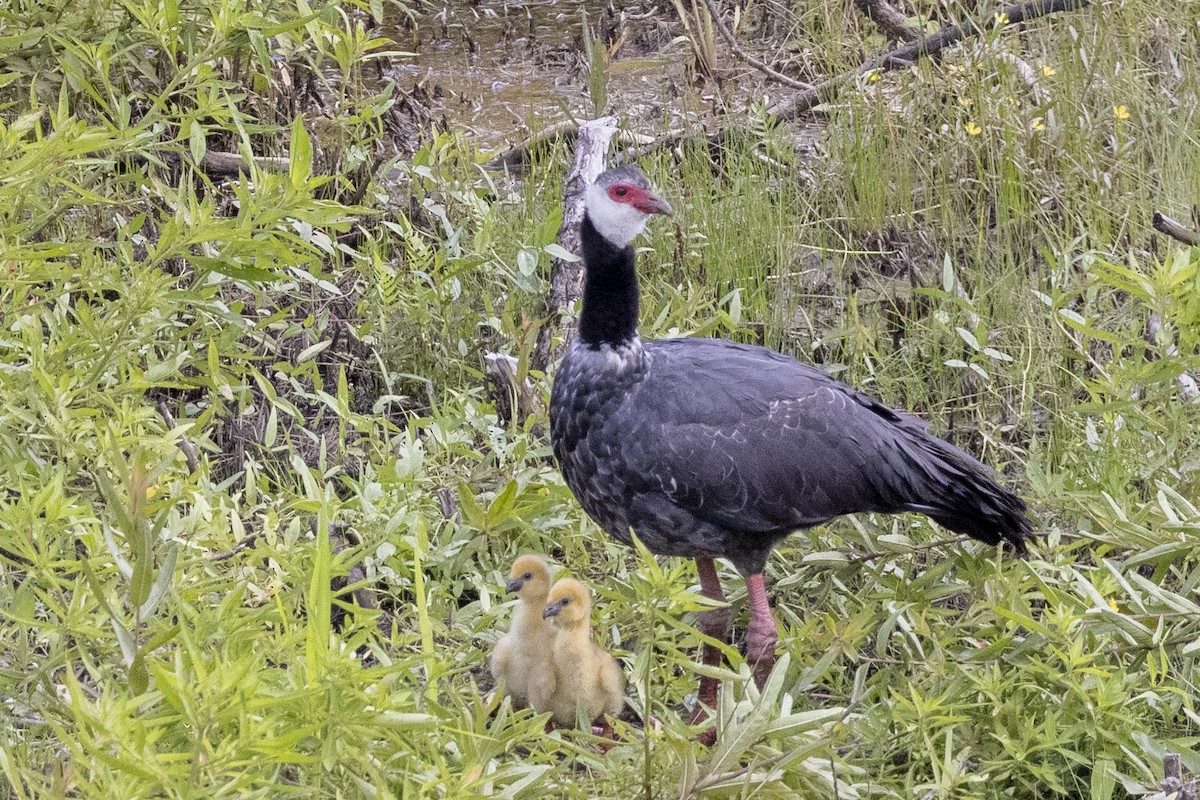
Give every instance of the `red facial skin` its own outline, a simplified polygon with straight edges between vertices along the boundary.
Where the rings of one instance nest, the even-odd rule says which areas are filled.
[[[636,186],[625,182],[618,182],[608,188],[607,193],[611,200],[618,203],[626,203],[631,205],[637,210],[645,214],[662,214],[669,215],[673,213],[671,206],[663,199],[651,191]]]

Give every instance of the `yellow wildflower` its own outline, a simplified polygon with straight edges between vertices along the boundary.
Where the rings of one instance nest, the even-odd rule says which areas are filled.
[[[958,104],[964,108],[970,107],[973,103],[973,99],[959,96],[957,99]]]
[[[967,133],[972,136],[977,136],[982,132],[982,128],[976,124],[972,121],[968,121],[965,127]]]
[[[1112,107],[1114,115],[1118,120],[1126,120],[1130,118],[1130,114],[1126,105],[1121,105]]]
[[[877,70],[873,70],[867,73],[867,78],[868,82],[878,82],[881,78],[880,72]]]
[[[1002,12],[997,12],[994,14],[994,18],[996,25],[1001,27],[1007,25],[1009,22],[1009,18],[1007,14]]]
[[[1056,74],[1056,70],[1048,65],[1042,65],[1041,70],[1043,77],[1050,77]]]
[[[1045,123],[1041,117],[1037,117],[1032,120],[1030,124],[1032,130],[1043,130],[1045,127]]]
[[[1117,601],[1113,598],[1109,598],[1107,602],[1111,610],[1115,612],[1119,612],[1119,607]]]

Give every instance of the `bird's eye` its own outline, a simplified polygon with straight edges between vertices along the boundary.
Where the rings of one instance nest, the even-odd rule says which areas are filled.
[[[625,197],[628,193],[628,188],[624,186],[617,186],[614,190],[614,194],[619,197]]]
[[[567,598],[563,598],[560,603],[564,606],[569,604],[571,599]]]
[[[533,577],[531,572],[526,572],[523,576],[524,581],[525,580],[529,580]]]

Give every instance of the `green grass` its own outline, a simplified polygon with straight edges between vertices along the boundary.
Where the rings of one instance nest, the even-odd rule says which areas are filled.
[[[0,17],[0,478],[0,797],[828,797],[1131,797],[1155,787],[1168,749],[1197,772],[1200,549],[1200,405],[1181,401],[1176,376],[1200,369],[1200,257],[1149,229],[1155,209],[1184,220],[1200,197],[1198,9],[1130,0],[984,37],[940,61],[862,81],[824,108],[815,155],[795,155],[789,133],[753,110],[714,166],[700,147],[641,161],[680,213],[643,240],[643,331],[760,339],[928,417],[937,430],[994,465],[1029,499],[1041,539],[1026,562],[948,538],[921,517],[858,516],[792,536],[771,558],[767,576],[782,627],[780,668],[760,694],[732,649],[716,748],[697,746],[680,706],[695,689],[697,587],[690,563],[657,561],[609,541],[581,512],[552,466],[542,417],[505,430],[481,389],[484,350],[527,354],[534,341],[567,154],[552,148],[519,185],[485,173],[465,134],[427,132],[421,150],[395,163],[403,189],[371,181],[374,147],[397,121],[393,89],[373,83],[371,61],[392,49],[365,21],[379,6],[193,2],[68,4],[44,0]],[[515,554],[541,551],[597,589],[597,635],[625,664],[632,708],[659,721],[648,731],[621,722],[621,741],[604,754],[588,735],[556,731],[492,697],[485,659],[510,615],[502,577]],[[797,10],[796,44],[829,70],[851,65],[859,33],[844,26],[845,4],[814,3]],[[251,167],[245,179],[213,180],[193,165],[211,149],[288,157],[283,172]],[[308,74],[339,121],[314,124],[317,102],[292,90]],[[1039,101],[1002,54],[1018,54],[1039,74]],[[724,567],[739,632],[745,622],[742,583]],[[180,442],[195,448],[200,469],[190,470]],[[379,608],[355,601],[367,587]]]

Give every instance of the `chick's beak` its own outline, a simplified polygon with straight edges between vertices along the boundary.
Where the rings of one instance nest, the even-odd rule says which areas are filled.
[[[673,216],[673,208],[666,200],[650,190],[643,190],[633,204],[636,209],[646,214],[660,214],[668,216]]]
[[[559,615],[563,605],[561,601],[549,605],[543,612],[543,618],[545,619]]]
[[[509,581],[506,585],[506,591],[511,592],[519,592],[523,588],[524,580],[517,578]]]

